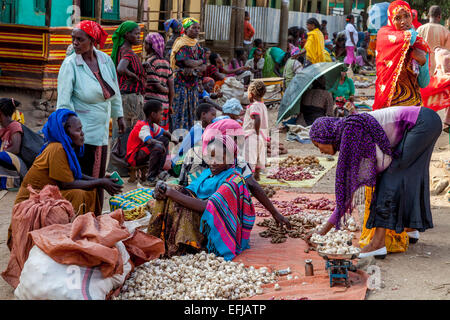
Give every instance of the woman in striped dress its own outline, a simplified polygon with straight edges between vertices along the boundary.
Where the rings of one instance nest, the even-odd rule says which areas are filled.
[[[145,102],[151,99],[160,101],[163,106],[163,117],[160,125],[164,130],[169,131],[170,117],[173,98],[174,96],[174,87],[172,75],[172,71],[170,67],[170,63],[164,58],[164,47],[165,45],[163,37],[158,33],[151,33],[147,35],[144,43],[146,52],[149,56],[144,66],[147,74],[147,81],[145,91]]]

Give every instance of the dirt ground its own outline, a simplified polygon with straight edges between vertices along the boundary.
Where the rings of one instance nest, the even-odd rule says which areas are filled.
[[[389,254],[384,260],[376,260],[376,265],[381,269],[381,289],[367,292],[366,300],[401,299],[450,300],[450,294],[450,239],[449,235],[450,225],[450,202],[442,195],[432,197],[432,208],[434,228],[422,234],[418,243],[410,246],[406,253]],[[0,201],[0,271],[5,270],[9,257],[9,251],[6,245],[7,230],[10,223],[11,214],[16,192],[8,192]],[[450,159],[449,139],[447,134],[442,134],[435,147],[430,170],[430,176],[450,176],[450,172],[440,167],[441,161]],[[305,156],[310,155],[320,155],[319,151],[311,144],[301,144],[297,142],[286,142],[284,133],[280,137],[280,141],[284,143],[290,154]],[[335,169],[329,172],[312,188],[298,189],[299,192],[333,193]],[[12,288],[2,279],[0,279],[0,299],[7,300],[15,299]],[[271,125],[273,129],[277,110],[270,110]],[[133,187],[128,184],[124,190],[128,190]],[[108,202],[106,198],[104,209],[106,211]]]

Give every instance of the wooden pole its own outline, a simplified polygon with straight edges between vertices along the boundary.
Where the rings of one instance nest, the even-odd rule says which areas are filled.
[[[236,10],[238,0],[233,0],[232,2],[231,15],[230,21],[229,36],[229,47],[231,56],[233,56],[234,52],[236,35],[236,31],[237,13],[237,8]]]
[[[137,15],[137,22],[141,22],[143,21],[144,7],[144,0],[138,0]]]
[[[235,33],[235,48],[243,48],[244,32],[245,9],[245,0],[238,0],[237,3],[237,7]]]
[[[282,50],[287,51],[288,45],[287,36],[288,38],[289,6],[289,0],[282,0],[281,3],[280,19],[279,36],[279,46]]]
[[[99,24],[101,24],[102,9],[102,0],[95,0],[95,14],[96,22]]]
[[[46,27],[50,27],[51,25],[51,14],[52,4],[52,0],[47,0],[46,2],[46,6],[45,23]]]

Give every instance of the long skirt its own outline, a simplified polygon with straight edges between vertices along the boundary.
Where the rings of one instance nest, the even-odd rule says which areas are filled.
[[[400,157],[393,160],[390,166],[378,177],[375,189],[375,197],[371,204],[370,214],[365,227],[369,229],[376,227],[389,229],[399,233],[403,232],[404,228],[413,228],[421,232],[433,227],[430,205],[429,174],[430,161],[434,146],[442,130],[442,121],[435,111],[423,107],[420,112],[415,126],[404,134],[403,139],[396,149],[401,152]]]
[[[108,151],[108,146],[97,146],[85,144],[84,156],[80,160],[80,166],[83,174],[96,178],[102,178],[105,176],[106,170]],[[99,206],[100,214],[103,207],[104,195],[104,191],[101,187],[97,189],[98,197],[100,202]]]
[[[206,246],[206,239],[200,231],[200,223],[203,213],[194,211],[186,208],[171,199],[167,198],[166,200],[158,200],[151,209],[152,215],[148,227],[147,233],[163,240],[165,244],[166,256],[168,257],[190,253],[196,253]],[[173,187],[180,192],[191,197],[196,198],[195,194],[188,190],[180,186]]]
[[[194,125],[195,117],[195,110],[197,107],[199,99],[199,93],[198,86],[194,86],[188,89],[184,83],[176,80],[174,82],[174,88],[175,94],[173,102],[174,114],[172,118],[172,129],[174,130],[182,128],[188,130]]]

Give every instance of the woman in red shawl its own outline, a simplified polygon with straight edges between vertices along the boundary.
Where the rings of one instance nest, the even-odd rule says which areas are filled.
[[[377,35],[376,54],[377,52],[376,63],[377,75],[375,101],[373,106],[373,110],[393,106],[423,106],[423,102],[420,93],[420,88],[426,87],[429,83],[428,60],[430,49],[422,37],[419,37],[412,24],[412,13],[409,4],[403,1],[398,0],[391,3],[388,9],[388,25],[381,28]]]

